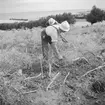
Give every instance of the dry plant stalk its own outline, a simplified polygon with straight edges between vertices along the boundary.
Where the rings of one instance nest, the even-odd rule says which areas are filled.
[[[37,90],[33,90],[35,91],[31,91],[22,93],[23,94],[28,94],[33,93],[39,91]]]
[[[49,64],[49,77],[51,77],[51,72],[52,66],[50,62],[49,62],[48,66]]]
[[[65,78],[63,82],[64,85],[65,83],[65,82],[70,73],[69,71]]]
[[[58,72],[51,81],[49,85],[48,85],[46,89],[48,92],[48,90],[50,87],[50,86],[58,76],[60,73],[61,72]]]
[[[100,66],[94,69],[90,70],[80,77],[79,80],[83,77],[90,73],[91,72],[97,69],[101,69],[100,68],[105,66]]]
[[[26,78],[23,80],[28,80],[32,79],[37,78],[42,75],[41,74],[41,72],[39,75],[31,77]]]
[[[79,60],[79,59],[83,59],[86,60],[87,63],[89,63],[87,59],[84,57],[79,57],[77,58],[72,60],[73,62]]]

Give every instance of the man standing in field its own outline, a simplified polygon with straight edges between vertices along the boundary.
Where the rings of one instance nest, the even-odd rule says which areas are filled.
[[[62,31],[63,33],[66,32],[70,30],[70,26],[68,22],[67,21],[63,21],[61,24],[51,25],[46,27],[41,33],[42,47],[43,59],[48,61],[49,62],[50,62],[48,57],[49,47],[48,45],[50,45],[51,49],[52,49],[54,54],[57,59],[62,60],[63,58],[61,54],[59,52],[57,46],[58,41],[58,37],[60,37],[61,38],[63,42],[67,42],[61,35]],[[49,70],[49,77],[51,74],[51,70]]]

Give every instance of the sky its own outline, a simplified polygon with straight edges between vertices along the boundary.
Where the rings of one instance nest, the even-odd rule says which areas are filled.
[[[61,10],[65,10],[80,9],[90,9],[95,5],[97,6],[95,7],[101,8],[105,8],[105,0],[0,0],[0,13],[6,13],[21,12],[36,11],[50,11]]]

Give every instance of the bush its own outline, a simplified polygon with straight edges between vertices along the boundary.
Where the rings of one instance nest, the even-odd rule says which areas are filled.
[[[92,84],[91,89],[92,91],[96,93],[100,93],[105,92],[105,82],[101,81],[96,81]]]
[[[38,20],[26,22],[14,23],[6,23],[0,24],[0,29],[3,30],[19,29],[24,28],[25,29],[26,28],[33,29],[31,28],[41,26],[42,27],[46,27],[46,23],[48,20],[48,19],[52,17],[53,18],[59,22],[60,23],[63,21],[67,20],[70,24],[74,24],[75,22],[75,17],[70,13],[62,13],[64,14],[50,15],[52,16],[43,17]]]
[[[98,22],[105,20],[105,11],[100,9],[95,6],[93,6],[92,10],[90,12],[86,17],[86,20],[92,24]]]

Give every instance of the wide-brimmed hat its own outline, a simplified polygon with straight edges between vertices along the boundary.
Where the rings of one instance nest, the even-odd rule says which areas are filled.
[[[59,26],[61,30],[62,30],[66,32],[70,30],[70,26],[68,22],[67,21],[63,21]]]
[[[54,19],[52,18],[51,17],[48,21],[49,25],[53,25],[58,22]]]

